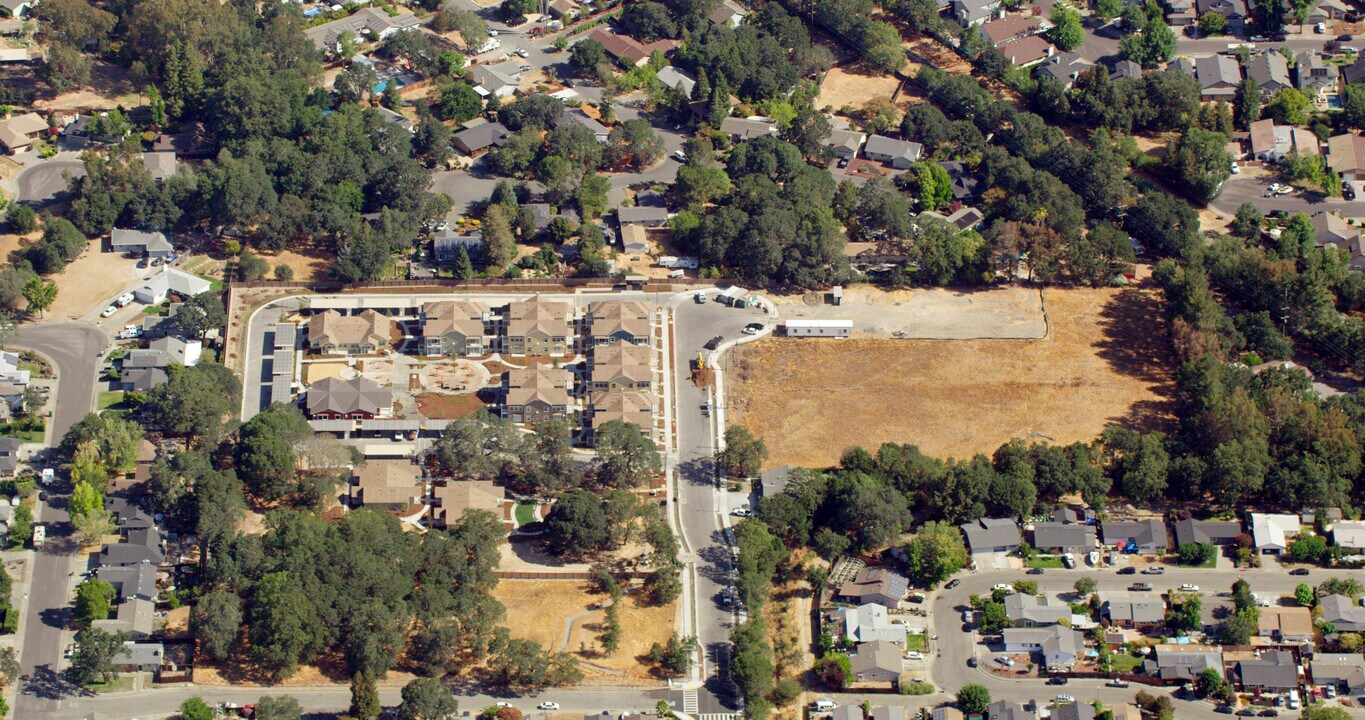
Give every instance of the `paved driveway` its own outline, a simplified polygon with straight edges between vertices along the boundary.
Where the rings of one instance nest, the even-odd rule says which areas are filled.
[[[67,175],[78,177],[85,175],[84,165],[78,160],[51,160],[39,161],[17,174],[16,181],[18,188],[17,201],[35,207],[41,207],[64,198],[68,187]]]
[[[1234,215],[1243,203],[1249,202],[1264,214],[1279,210],[1292,214],[1302,212],[1311,215],[1324,210],[1338,212],[1344,217],[1354,217],[1365,216],[1365,200],[1346,201],[1339,198],[1326,198],[1319,194],[1300,192],[1267,198],[1265,194],[1271,182],[1275,182],[1275,177],[1269,174],[1258,176],[1254,175],[1234,176],[1226,181],[1219,196],[1211,203],[1211,207],[1228,216]],[[1365,198],[1365,194],[1358,190],[1357,198]]]

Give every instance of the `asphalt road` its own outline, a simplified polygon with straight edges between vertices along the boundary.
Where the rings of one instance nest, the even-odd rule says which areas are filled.
[[[55,159],[38,160],[17,175],[16,182],[18,188],[17,201],[30,206],[40,207],[65,197],[68,185],[66,174],[76,177],[83,176],[85,172],[83,164],[78,160],[63,160]]]
[[[48,543],[35,553],[31,587],[26,605],[21,653],[21,686],[15,709],[16,718],[40,717],[60,708],[76,690],[64,681],[59,674],[59,662],[72,584],[70,573],[76,549],[66,509],[66,500],[59,485],[58,491],[41,493],[35,513],[36,520],[48,526]],[[20,327],[12,346],[40,352],[53,362],[58,382],[51,436],[53,444],[58,443],[71,426],[93,409],[96,371],[100,357],[111,342],[108,335],[97,328],[78,322],[55,322]]]
[[[738,339],[745,324],[766,320],[767,313],[753,309],[734,309],[714,301],[714,292],[700,305],[687,298],[676,306],[674,318],[674,382],[677,417],[677,467],[681,525],[685,543],[684,562],[696,563],[695,593],[698,640],[707,656],[707,674],[699,698],[700,712],[721,712],[735,705],[728,677],[728,646],[733,613],[718,602],[721,591],[730,584],[732,561],[722,530],[722,519],[731,507],[748,499],[730,498],[725,491],[716,489],[714,459],[717,438],[712,416],[704,415],[700,407],[710,393],[694,385],[690,378],[692,363],[711,338]]]

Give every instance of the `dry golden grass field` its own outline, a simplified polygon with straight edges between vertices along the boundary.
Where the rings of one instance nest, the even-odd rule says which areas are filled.
[[[1093,440],[1109,422],[1144,428],[1167,429],[1171,421],[1172,359],[1155,288],[1049,289],[1044,293],[1051,334],[1042,340],[827,340],[772,338],[736,349],[727,380],[730,422],[746,426],[764,439],[770,452],[768,467],[786,464],[820,467],[835,464],[844,450],[857,444],[872,450],[886,442],[914,444],[930,455],[961,458],[992,451],[1013,437],[1058,443]]]

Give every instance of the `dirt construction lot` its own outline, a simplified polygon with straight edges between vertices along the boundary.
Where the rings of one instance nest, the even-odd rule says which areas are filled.
[[[829,70],[821,84],[819,93],[814,106],[821,108],[828,106],[837,110],[845,105],[861,108],[875,98],[889,99],[896,89],[899,82],[896,78],[871,69],[864,64],[858,63],[853,65],[833,68]]]
[[[836,464],[843,450],[856,444],[873,450],[884,442],[915,444],[932,456],[963,458],[992,451],[1011,438],[1062,443],[1093,440],[1108,423],[1166,430],[1171,420],[1172,362],[1156,289],[1047,289],[1044,298],[1052,328],[1050,337],[1039,340],[824,340],[772,338],[738,348],[729,364],[729,421],[746,426],[764,439],[770,452],[769,467],[787,464],[821,467]]]

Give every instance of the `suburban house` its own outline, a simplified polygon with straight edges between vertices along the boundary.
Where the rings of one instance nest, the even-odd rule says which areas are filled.
[[[1279,555],[1285,552],[1293,537],[1300,532],[1301,526],[1299,516],[1292,514],[1265,514],[1254,513],[1250,515],[1254,547],[1260,554]]]
[[[990,19],[1003,16],[1002,6],[1000,0],[953,0],[951,7],[952,16],[959,24],[965,27],[982,24]]]
[[[1054,704],[1051,716],[1052,720],[1095,720],[1096,712],[1094,705],[1088,702],[1073,701]]]
[[[668,212],[666,207],[647,205],[637,205],[629,207],[622,207],[617,210],[617,219],[622,226],[629,225],[638,225],[648,227],[664,227],[668,221]]]
[[[642,301],[604,301],[591,303],[587,310],[588,332],[593,345],[598,346],[621,343],[646,346],[652,345],[652,313],[649,305]]]
[[[1198,645],[1158,644],[1155,648],[1155,658],[1144,661],[1144,668],[1147,674],[1163,679],[1192,681],[1202,672],[1207,669],[1213,669],[1221,676],[1225,676],[1221,647],[1216,646]]]
[[[872,708],[868,716],[870,720],[908,720],[908,708],[901,706],[877,706]]]
[[[1328,165],[1346,181],[1365,179],[1365,137],[1352,133],[1330,137],[1328,141]]]
[[[943,706],[933,709],[930,716],[931,720],[964,720],[964,716],[960,709],[950,706]]]
[[[32,112],[0,120],[0,145],[11,155],[16,154],[30,147],[34,141],[49,133],[49,126],[47,121],[39,114]]]
[[[630,391],[612,391],[593,395],[591,401],[590,424],[590,434],[587,440],[590,444],[599,429],[608,422],[618,421],[636,425],[648,435],[653,428],[654,422],[652,397],[647,393]]]
[[[1320,686],[1333,685],[1341,692],[1351,695],[1365,694],[1365,657],[1358,653],[1315,653],[1310,663],[1310,667],[1313,683]]]
[[[502,145],[511,134],[505,126],[497,122],[486,122],[460,131],[452,135],[452,146],[467,155],[472,156],[477,155],[493,147]]]
[[[1164,600],[1159,597],[1146,594],[1112,593],[1103,593],[1099,595],[1102,617],[1107,618],[1110,625],[1124,628],[1147,629],[1159,626],[1164,623],[1166,608]]]
[[[344,315],[329,309],[311,316],[308,322],[308,346],[311,351],[322,354],[373,354],[390,347],[392,326],[390,318],[371,309],[366,309],[355,315]]]
[[[849,129],[833,129],[823,143],[832,149],[836,157],[846,160],[853,160],[866,142],[867,134]]]
[[[738,27],[749,12],[731,0],[723,0],[707,15],[710,21],[717,24],[726,24],[732,27]]]
[[[470,69],[470,79],[476,91],[483,97],[493,96],[504,98],[512,96],[519,89],[521,72],[519,64],[510,60],[498,63],[481,63]],[[499,123],[489,123],[489,125],[496,125]]]
[[[1259,608],[1258,625],[1258,636],[1270,638],[1276,642],[1287,643],[1300,643],[1313,641],[1314,635],[1314,625],[1310,609],[1305,607],[1290,607],[1272,606]]]
[[[432,489],[433,504],[430,511],[433,525],[437,527],[447,527],[459,521],[470,510],[481,510],[493,513],[500,520],[504,519],[503,505],[505,498],[505,490],[490,481],[448,480],[442,485],[438,485]]]
[[[156,182],[162,182],[174,175],[177,170],[178,165],[176,156],[174,152],[144,152],[141,157],[141,161]]]
[[[1167,10],[1166,17],[1168,25],[1175,29],[1192,25],[1197,21],[1198,13],[1195,4],[1195,0],[1166,0]]]
[[[357,419],[372,419],[378,417],[386,417],[392,414],[392,395],[390,389],[379,386],[375,381],[362,376],[346,380],[335,378],[324,378],[312,384],[307,391],[306,407],[309,418],[334,420]]]
[[[426,493],[421,466],[407,459],[395,460],[370,458],[362,465],[353,469],[348,492],[348,504],[350,508],[368,507],[398,512],[404,517],[418,515],[425,509],[423,499]]]
[[[1356,604],[1350,597],[1338,594],[1333,594],[1320,599],[1319,606],[1322,612],[1321,619],[1332,624],[1338,632],[1360,632],[1365,631],[1365,608]]]
[[[421,20],[411,13],[402,13],[392,16],[377,8],[366,7],[347,17],[325,23],[305,30],[304,35],[320,51],[332,53],[340,53],[340,42],[344,34],[349,33],[357,39],[383,40],[400,30],[413,28],[421,26]]]
[[[149,638],[156,631],[157,621],[154,601],[141,599],[130,599],[119,603],[114,611],[113,616],[105,619],[92,621],[91,628],[108,633],[122,633],[132,640],[140,640]]]
[[[1248,61],[1246,70],[1247,76],[1255,82],[1264,96],[1270,96],[1279,90],[1292,87],[1289,72],[1288,62],[1282,53],[1274,51],[1261,53]]]
[[[1314,229],[1314,242],[1317,247],[1327,247],[1352,250],[1359,244],[1360,230],[1349,223],[1338,214],[1326,211],[1320,211],[1313,214],[1310,218]]]
[[[1093,524],[1096,519],[1093,511],[1087,508],[1079,508],[1071,506],[1056,507],[1052,513],[1053,521],[1060,523],[1071,524],[1076,524],[1080,523],[1089,524]]]
[[[992,45],[997,47],[1003,43],[1019,38],[1038,34],[1045,31],[1044,20],[1030,16],[1018,15],[1009,15],[1002,18],[988,21],[979,26],[979,31]]]
[[[1354,9],[1346,4],[1343,0],[1319,0],[1309,11],[1305,24],[1314,25],[1321,23],[1325,23],[1332,20],[1344,20],[1349,15],[1354,13]]]
[[[726,117],[721,123],[719,130],[737,140],[748,140],[766,136],[774,136],[778,134],[778,128],[772,121],[755,117],[748,118]]]
[[[1013,593],[1005,598],[1004,605],[1007,618],[1013,623],[1014,627],[1027,628],[1055,625],[1071,618],[1071,610],[1069,605],[1052,602],[1049,598],[1021,593]]]
[[[1328,92],[1335,91],[1338,86],[1339,74],[1339,69],[1337,65],[1326,63],[1322,55],[1315,51],[1308,51],[1296,55],[1296,85],[1299,89],[1311,92]]]
[[[164,265],[161,272],[147,279],[144,283],[134,290],[135,299],[139,302],[148,305],[158,305],[172,295],[187,299],[211,290],[213,286],[211,281]]]
[[[648,234],[644,226],[637,224],[621,224],[618,229],[619,236],[618,242],[622,252],[628,255],[644,255],[650,252],[650,244],[648,240]]]
[[[1125,552],[1152,553],[1164,553],[1168,548],[1168,534],[1163,520],[1156,518],[1133,521],[1116,521],[1106,522],[1102,528],[1104,543]]]
[[[1052,522],[1039,522],[1034,525],[1033,536],[1033,547],[1044,552],[1086,554],[1098,547],[1095,527],[1088,525]]]
[[[982,518],[971,522],[965,523],[960,526],[972,554],[985,553],[1013,553],[1019,549],[1021,542],[1020,528],[1012,518]]]
[[[760,473],[758,486],[762,497],[773,497],[785,491],[792,478],[793,467],[789,465],[783,465]]]
[[[1130,60],[1118,60],[1113,65],[1113,69],[1110,76],[1111,81],[1128,78],[1135,79],[1141,78],[1143,74],[1142,68],[1140,64]]]
[[[1042,628],[1007,628],[1002,631],[1002,637],[1006,653],[1039,653],[1042,657],[1044,666],[1048,668],[1067,668],[1073,665],[1077,659],[1084,651],[1084,637],[1081,632],[1059,625],[1054,625]]]
[[[456,264],[459,258],[459,253],[462,247],[472,263],[478,262],[482,255],[484,247],[483,238],[479,235],[464,235],[453,229],[448,229],[435,232],[432,242],[433,260],[438,265],[451,265]]]
[[[670,65],[660,69],[656,74],[656,78],[666,87],[671,88],[685,96],[690,98],[696,83],[694,79],[679,69]]]
[[[1244,0],[1197,0],[1196,5],[1198,17],[1212,12],[1222,15],[1227,19],[1226,32],[1230,34],[1240,34],[1243,23],[1247,16],[1247,6]]]
[[[115,654],[112,663],[117,669],[123,672],[141,672],[158,673],[166,662],[164,645],[160,643],[143,643],[132,641],[125,641],[121,651]]]
[[[883,605],[869,603],[854,608],[837,608],[831,614],[831,620],[842,625],[846,639],[854,643],[864,643],[876,641],[886,641],[904,646],[906,639],[906,627],[902,624],[890,622],[886,609]]]
[[[488,352],[491,340],[484,324],[489,313],[484,306],[468,301],[441,301],[424,304],[422,310],[422,346],[424,355],[461,356],[478,356]]]
[[[1036,720],[1038,714],[1028,710],[1024,704],[1016,701],[1008,700],[1000,700],[990,704],[987,709],[986,720]]]
[[[504,390],[504,416],[517,423],[534,424],[553,419],[567,417],[570,404],[570,389],[573,383],[573,376],[567,369],[536,365],[525,368],[512,369],[506,375],[506,386]]]
[[[895,169],[907,169],[920,158],[923,148],[921,144],[915,142],[895,139],[880,135],[874,134],[868,137],[863,150],[865,156],[872,160],[888,164]]]
[[[838,595],[846,600],[860,604],[875,603],[894,609],[898,607],[899,603],[907,594],[909,587],[908,579],[896,571],[882,567],[864,567],[859,572],[855,579],[846,582],[838,589]]]
[[[618,391],[648,391],[652,388],[653,372],[651,361],[653,351],[650,347],[633,345],[625,343],[595,347],[592,358],[590,382],[593,392]]]
[[[150,564],[139,564],[137,565],[102,567],[96,569],[96,578],[113,586],[117,597],[123,601],[135,599],[155,601],[159,593],[156,581],[158,568]]]
[[[1337,546],[1350,551],[1358,552],[1365,551],[1365,521],[1337,521],[1328,528],[1332,536],[1333,543]]]
[[[1221,545],[1233,544],[1243,532],[1241,523],[1234,521],[1214,521],[1190,519],[1182,519],[1175,523],[1176,546],[1193,543]]]
[[[1071,89],[1080,74],[1093,67],[1093,63],[1076,52],[1059,52],[1050,55],[1044,63],[1038,67],[1036,72],[1041,76],[1051,77],[1059,82],[1067,89]]]
[[[1253,123],[1249,126],[1250,143],[1252,156],[1255,160],[1278,163],[1282,162],[1288,154],[1294,151],[1292,129],[1288,126],[1276,125],[1273,119],[1267,118]]]
[[[125,253],[135,257],[164,258],[174,254],[174,248],[168,234],[164,232],[150,232],[118,228],[111,229],[109,243],[111,252]]]
[[[19,464],[19,452],[21,445],[21,441],[16,438],[6,437],[0,439],[0,475],[7,477],[13,477],[18,468]]]
[[[1013,66],[1023,68],[1030,67],[1051,58],[1056,52],[1056,48],[1042,36],[1028,36],[1010,41],[1001,45],[997,49]]]
[[[588,38],[596,41],[601,44],[607,53],[628,67],[639,67],[645,65],[655,50],[666,53],[677,46],[677,41],[661,40],[647,44],[642,43],[630,36],[612,33],[602,26],[590,32]]]
[[[580,110],[576,109],[570,109],[559,116],[555,127],[566,125],[579,125],[589,130],[597,142],[604,143],[608,141],[610,130],[596,119],[590,117]]]
[[[571,306],[565,302],[550,300],[539,295],[527,300],[510,303],[506,314],[506,351],[512,356],[562,356],[568,353],[572,334],[570,327]]]
[[[895,683],[900,677],[903,667],[901,655],[902,646],[885,641],[864,642],[858,645],[855,653],[849,657],[854,678],[858,682],[886,682]]]
[[[1245,692],[1257,692],[1286,693],[1299,687],[1298,664],[1291,652],[1280,650],[1266,650],[1258,659],[1237,661],[1234,665],[1231,679]]]
[[[1194,64],[1195,75],[1201,87],[1201,99],[1205,101],[1225,100],[1230,103],[1242,78],[1242,71],[1235,57],[1224,55],[1212,55],[1195,59]]]

